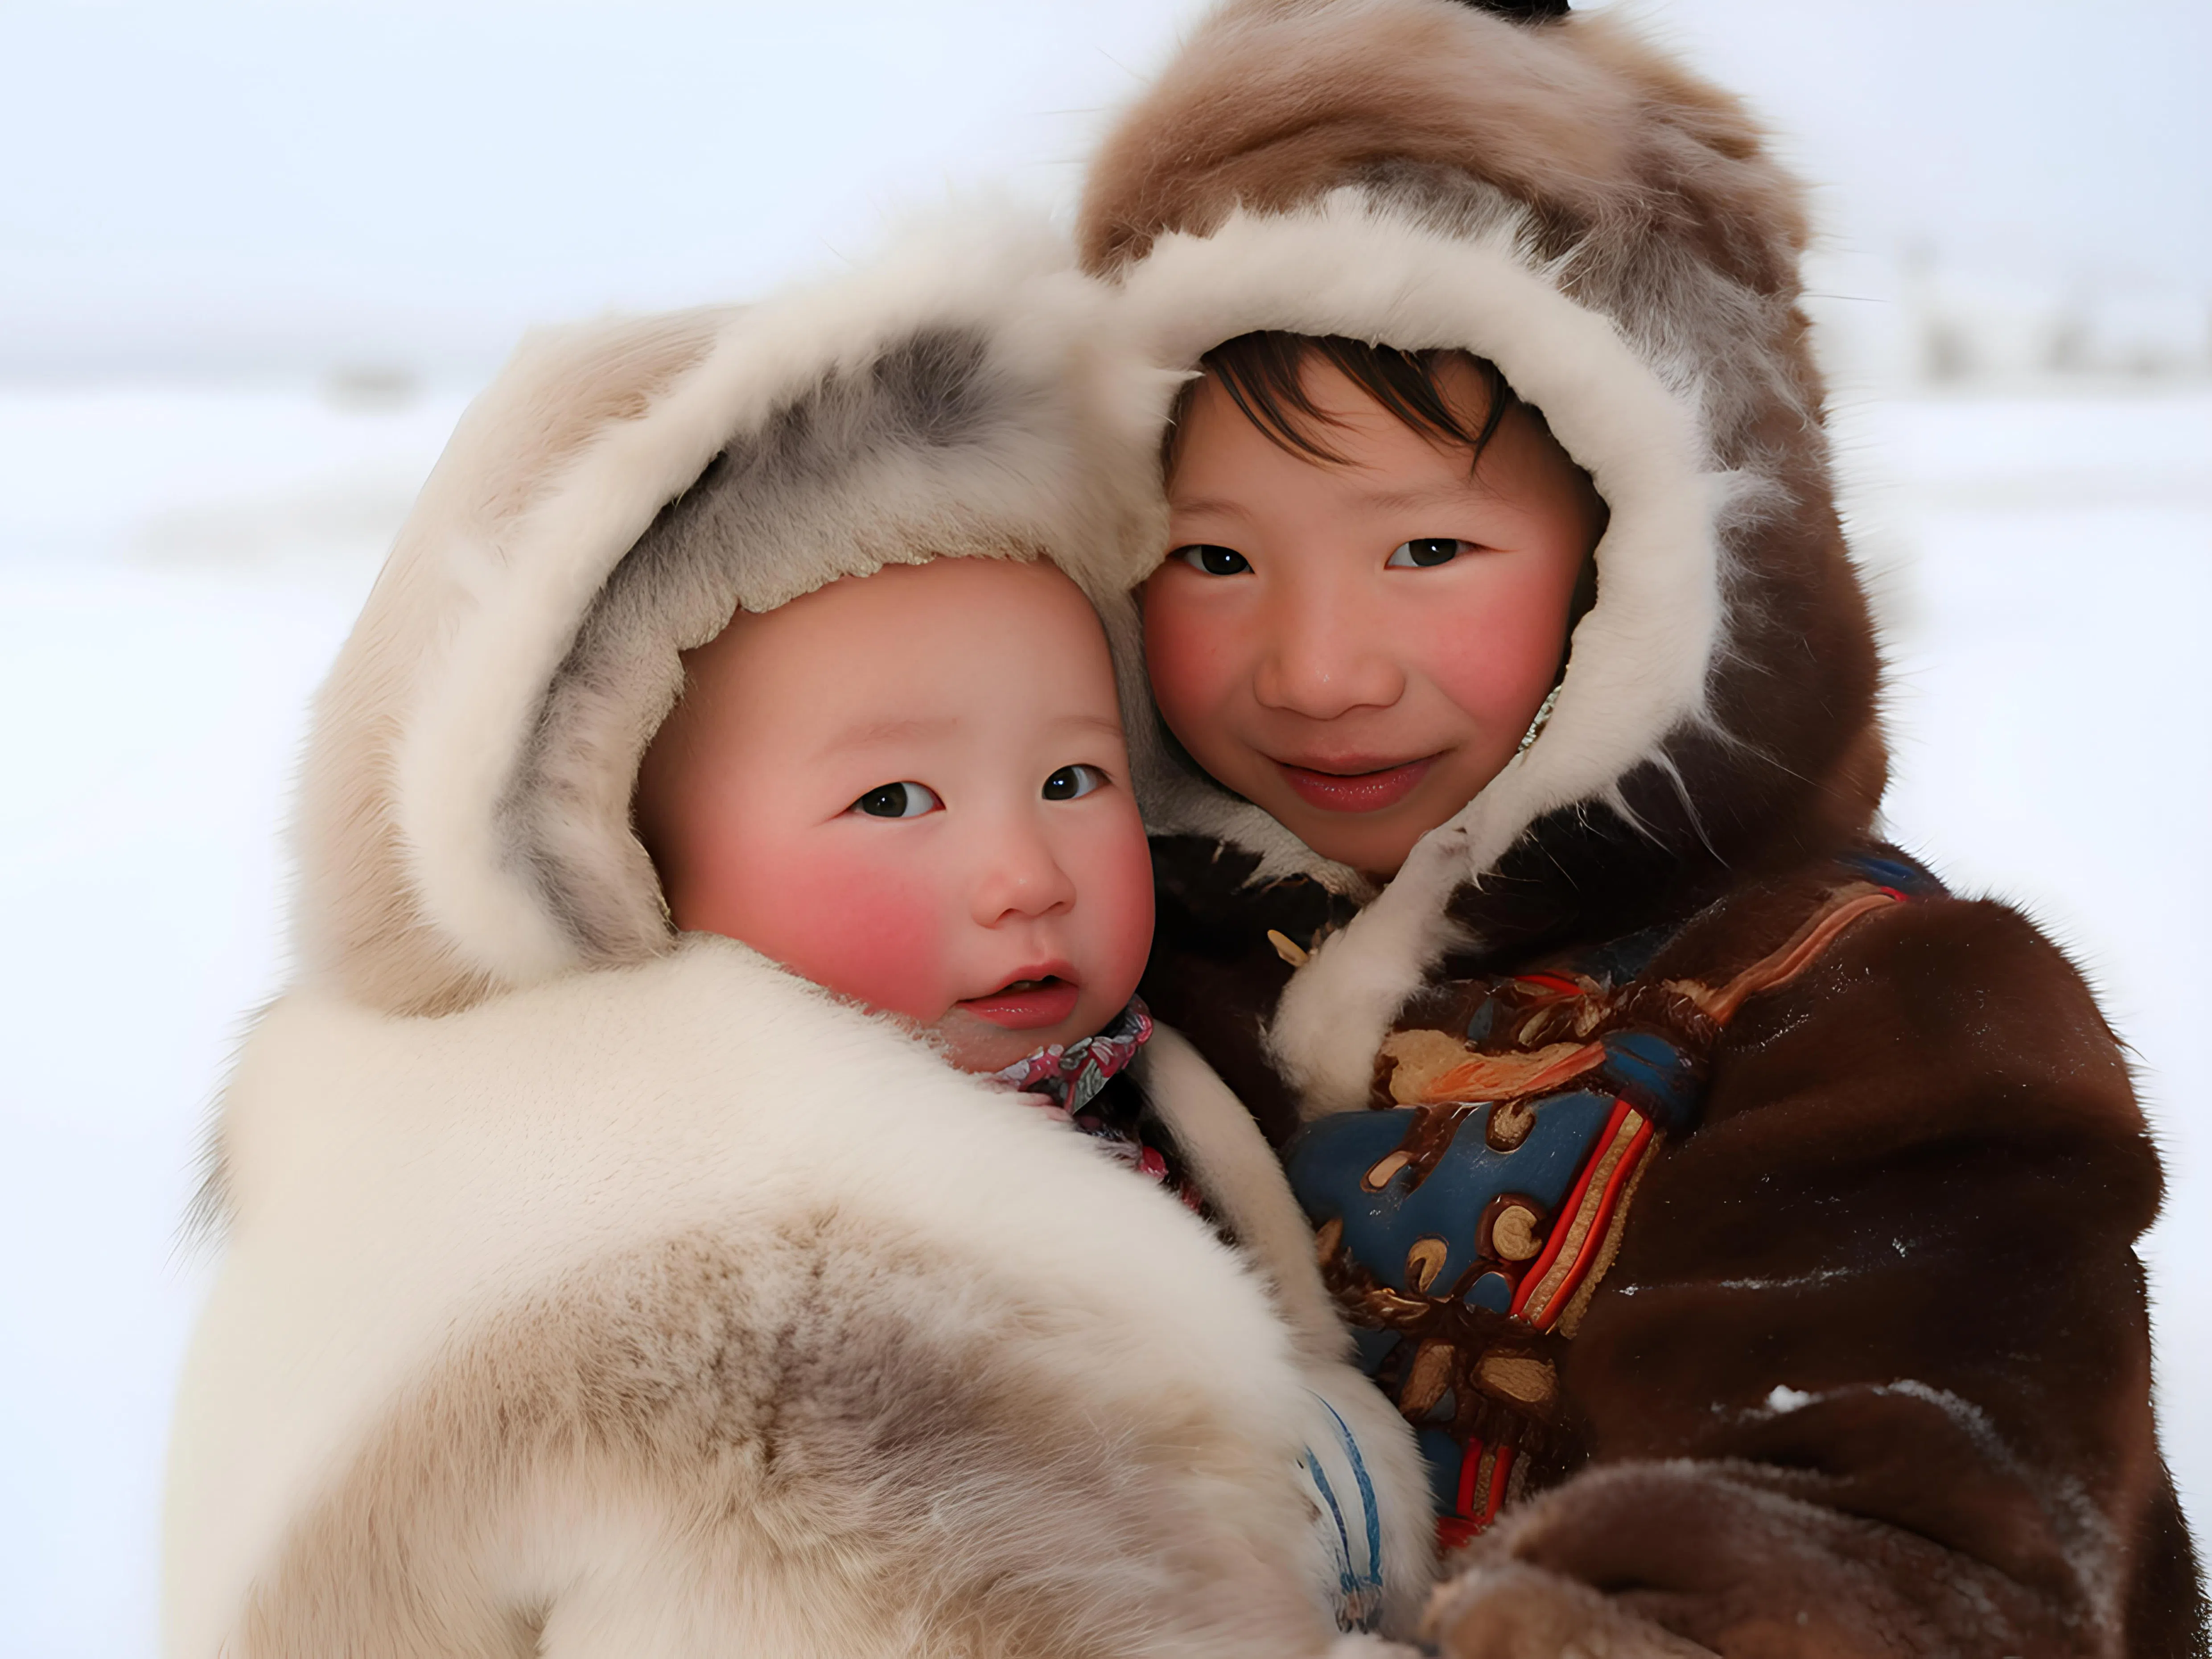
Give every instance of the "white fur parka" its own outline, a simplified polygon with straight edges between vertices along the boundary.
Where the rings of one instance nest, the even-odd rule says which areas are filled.
[[[1237,1245],[1014,1096],[957,1072],[915,1039],[723,939],[676,937],[628,815],[639,757],[681,687],[680,649],[837,577],[939,556],[1054,557],[1106,607],[1124,605],[1115,408],[1150,406],[1152,388],[1116,389],[1086,341],[1097,295],[1051,236],[996,222],[923,235],[872,269],[750,308],[599,325],[535,338],[462,421],[321,696],[298,805],[297,980],[257,1024],[221,1106],[215,1188],[224,1255],[189,1358],[173,1438],[165,1629],[169,1659],[548,1659],[894,1655],[1291,1655],[1324,1652],[1338,1636],[1313,1588],[1319,1547],[1298,1466],[1319,1387],[1352,1418],[1382,1503],[1389,1627],[1410,1623],[1428,1575],[1427,1493],[1410,1438],[1389,1406],[1345,1365],[1304,1224],[1247,1114],[1172,1032],[1156,1037],[1140,1075]]]

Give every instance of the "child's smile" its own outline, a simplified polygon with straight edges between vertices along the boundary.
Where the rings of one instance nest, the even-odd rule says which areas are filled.
[[[1370,757],[1346,757],[1328,763],[1299,763],[1280,757],[1270,757],[1293,792],[1318,811],[1355,813],[1381,811],[1399,805],[1421,783],[1441,756],[1433,755],[1397,763]]]
[[[1417,433],[1330,364],[1310,359],[1302,370],[1306,392],[1326,423],[1315,434],[1340,461],[1299,453],[1263,432],[1212,376],[1199,384],[1179,431],[1170,495],[1171,555],[1144,588],[1146,660],[1160,714],[1189,755],[1219,783],[1258,805],[1322,855],[1372,873],[1394,874],[1417,839],[1455,815],[1511,758],[1559,673],[1577,585],[1604,522],[1604,507],[1587,478],[1525,407],[1509,408],[1473,469],[1468,447]],[[1481,415],[1487,396],[1472,363],[1446,362],[1438,377],[1455,406]]]

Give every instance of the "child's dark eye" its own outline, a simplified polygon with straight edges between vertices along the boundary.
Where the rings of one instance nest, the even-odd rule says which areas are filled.
[[[902,781],[879,786],[861,795],[848,811],[882,818],[909,818],[921,817],[942,806],[942,801],[927,787],[914,781]]]
[[[1423,538],[1412,539],[1399,545],[1386,560],[1386,568],[1431,568],[1449,562],[1469,545],[1458,538]]]
[[[1176,550],[1171,556],[1205,574],[1215,576],[1228,576],[1248,572],[1251,568],[1244,556],[1230,548],[1211,544],[1196,544]]]
[[[1109,779],[1100,769],[1085,764],[1076,764],[1058,769],[1045,781],[1042,792],[1042,799],[1053,801],[1072,800],[1087,795],[1105,784]]]

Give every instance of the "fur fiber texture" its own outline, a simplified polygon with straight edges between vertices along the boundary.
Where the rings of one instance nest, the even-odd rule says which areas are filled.
[[[657,964],[568,978],[433,1021],[299,994],[265,1018],[228,1100],[236,1222],[188,1375],[173,1487],[169,1649],[177,1654],[720,1653],[1320,1652],[1328,1633],[1294,1571],[1307,1543],[1294,1478],[1303,1395],[1289,1330],[1241,1262],[1195,1219],[1017,1101],[951,1071],[886,1024],[850,1011],[726,941],[698,940]]]
[[[1370,1066],[1351,1058],[1370,1051],[1421,975],[1458,939],[1447,905],[1455,890],[1492,866],[1544,812],[1613,798],[1620,781],[1678,732],[1705,724],[1707,665],[1719,647],[1723,561],[1716,520],[1740,482],[1719,469],[1704,437],[1693,379],[1669,386],[1603,319],[1564,299],[1547,275],[1518,257],[1526,226],[1508,211],[1474,234],[1370,207],[1346,191],[1304,212],[1261,218],[1238,213],[1208,237],[1164,236],[1125,281],[1122,317],[1145,360],[1186,365],[1221,339],[1256,328],[1381,337],[1412,348],[1459,345],[1493,359],[1525,398],[1557,414],[1554,429],[1595,477],[1613,515],[1599,557],[1598,601],[1577,629],[1570,666],[1546,732],[1451,823],[1424,840],[1404,870],[1292,983],[1275,1022],[1279,1055],[1311,1110],[1340,1109],[1364,1098]],[[1149,817],[1158,833],[1203,835],[1261,854],[1255,881],[1304,873],[1353,891],[1356,872],[1322,864],[1261,810],[1232,796],[1182,762],[1152,727],[1139,761]]]
[[[1532,21],[1448,0],[1230,0],[1108,134],[1089,178],[1078,235],[1085,261],[1119,291],[1115,323],[1141,363],[1177,375],[1233,335],[1275,328],[1487,355],[1546,419],[1613,509],[1552,722],[1527,751],[1380,887],[1319,858],[1203,776],[1155,726],[1141,772],[1154,830],[1160,928],[1145,991],[1281,1140],[1308,1118],[1367,1103],[1382,1037],[1484,985],[1637,934],[1657,980],[1718,982],[1777,946],[1867,849],[1885,781],[1878,648],[1832,501],[1828,442],[1796,275],[1808,231],[1801,195],[1741,108],[1603,15]],[[1560,1365],[1542,1475],[1452,1563],[1426,1633],[1450,1659],[1616,1656],[2185,1656],[2207,1650],[2195,1554],[2157,1449],[2138,1237],[2157,1212],[2158,1166],[2118,1047],[2077,972],[2028,923],[1999,906],[1929,895],[1859,926],[1799,980],[1754,999],[1714,1044],[1702,1124],[1656,1154]],[[1166,552],[1157,503],[1140,567]],[[1310,951],[1294,970],[1270,933]]]
[[[1193,1050],[1164,1033],[1139,1073],[1240,1248],[1035,1110],[730,941],[677,939],[629,817],[639,756],[681,688],[680,651],[714,636],[738,605],[764,610],[843,575],[940,556],[1054,558],[1105,605],[1126,605],[1129,469],[1111,467],[1158,376],[1097,350],[1099,295],[1048,232],[972,222],[924,234],[841,282],[738,310],[622,322],[535,338],[461,422],[321,696],[300,802],[299,981],[258,1022],[221,1108],[215,1194],[225,1258],[190,1356],[172,1443],[165,1643],[173,1659],[574,1656],[1322,1655],[1340,1642],[1314,1591],[1326,1564],[1297,1468],[1320,1390],[1355,1421],[1384,1504],[1389,1626],[1411,1628],[1432,1569],[1425,1477],[1409,1433],[1350,1366],[1297,1208],[1253,1122]]]

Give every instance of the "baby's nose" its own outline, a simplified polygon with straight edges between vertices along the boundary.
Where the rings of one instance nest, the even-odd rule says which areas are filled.
[[[1042,836],[1024,826],[1008,825],[996,836],[977,839],[975,917],[981,925],[993,926],[1010,918],[1045,915],[1070,906],[1075,898],[1074,881]]]

